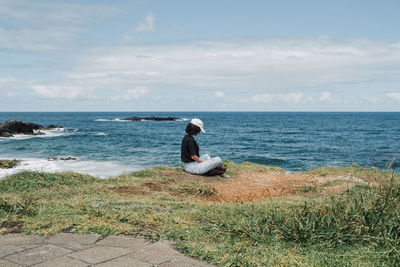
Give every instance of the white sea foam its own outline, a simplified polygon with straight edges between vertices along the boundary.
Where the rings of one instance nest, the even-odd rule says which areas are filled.
[[[64,128],[53,128],[55,129],[47,130],[39,130],[39,131],[45,134],[43,135],[38,135],[38,137],[54,137],[63,135],[68,134],[68,131]]]
[[[71,134],[70,130],[71,131],[75,132],[79,130],[75,128],[72,129],[60,128],[53,128],[55,129],[47,130],[34,130],[34,134],[40,132],[45,134],[39,135],[34,135],[16,134],[12,136],[14,137],[0,137],[1,140],[21,140],[33,138],[45,138],[54,137]]]
[[[9,175],[11,175],[21,171],[30,171],[51,172],[72,171],[92,175],[97,177],[106,178],[133,171],[143,169],[136,166],[132,166],[122,165],[118,163],[109,161],[80,160],[52,160],[32,158],[23,158],[25,159],[20,159],[21,161],[17,166],[11,169],[0,169],[0,179],[1,179]]]
[[[94,133],[94,135],[99,136],[106,136],[107,134],[103,132],[96,132],[98,133]]]

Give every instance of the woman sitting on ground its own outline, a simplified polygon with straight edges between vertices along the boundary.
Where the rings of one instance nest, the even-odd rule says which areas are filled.
[[[203,122],[199,119],[193,118],[186,128],[186,134],[182,140],[181,149],[181,159],[184,164],[184,170],[189,173],[193,174],[202,175],[223,175],[227,169],[224,165],[220,157],[216,157],[212,158],[207,154],[200,157],[199,152],[199,147],[194,138],[194,136],[198,136],[201,130],[204,134]]]

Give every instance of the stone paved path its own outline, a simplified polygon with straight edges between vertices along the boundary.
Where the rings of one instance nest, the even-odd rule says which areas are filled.
[[[14,234],[0,235],[0,266],[91,266],[136,266],[140,267],[155,266],[163,266],[161,267],[174,266],[191,267],[195,266],[204,267],[212,265],[190,258],[173,249],[171,242],[163,240],[153,243],[140,238],[136,238],[128,236],[108,236],[104,238],[96,234],[82,234],[61,233],[51,236],[45,236]]]

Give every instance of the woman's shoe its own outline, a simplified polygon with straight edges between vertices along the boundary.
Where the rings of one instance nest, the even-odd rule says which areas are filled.
[[[206,176],[210,176],[223,175],[225,171],[222,170],[218,168],[214,168],[216,169],[213,169],[204,174]]]

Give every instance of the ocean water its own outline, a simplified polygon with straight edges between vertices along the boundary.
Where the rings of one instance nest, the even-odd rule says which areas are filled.
[[[53,131],[47,131],[45,136],[18,136],[11,138],[0,138],[0,159],[22,159],[21,165],[13,169],[5,170],[0,169],[0,177],[22,170],[56,171],[69,170],[105,177],[112,176],[156,165],[180,166],[180,144],[185,132],[185,128],[190,119],[194,117],[202,119],[205,125],[206,134],[201,133],[196,139],[200,147],[200,154],[206,153],[239,163],[245,161],[272,166],[278,166],[289,172],[303,171],[324,166],[341,166],[356,163],[362,166],[384,168],[394,158],[398,157],[400,152],[400,113],[325,113],[267,112],[201,112],[197,113],[175,112],[89,112],[85,113],[73,112],[69,113],[61,112],[2,113],[0,115],[0,122],[12,119],[44,125],[55,124],[64,127]],[[184,119],[181,121],[123,121],[128,116],[174,116]],[[78,160],[65,161],[59,160],[46,160],[53,157],[74,157]]]

